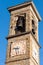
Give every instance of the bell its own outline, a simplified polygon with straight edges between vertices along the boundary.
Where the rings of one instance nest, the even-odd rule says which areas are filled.
[[[21,21],[19,21],[18,27],[23,27],[23,22]]]
[[[17,21],[17,26],[19,27],[23,27],[23,18],[21,17],[19,17]]]
[[[17,31],[21,31],[23,29],[23,25],[22,22],[19,21],[16,25],[16,29]]]
[[[24,31],[24,17],[19,16],[16,24],[16,30],[21,32]]]

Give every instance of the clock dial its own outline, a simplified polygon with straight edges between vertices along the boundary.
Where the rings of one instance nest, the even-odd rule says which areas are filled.
[[[11,56],[13,56],[21,54],[25,54],[26,52],[26,41],[24,40],[20,41],[15,41],[15,42],[11,44]]]
[[[37,62],[38,62],[38,58],[39,60],[38,56],[39,54],[37,53],[39,53],[35,45],[35,42],[33,40],[32,47],[32,55]]]

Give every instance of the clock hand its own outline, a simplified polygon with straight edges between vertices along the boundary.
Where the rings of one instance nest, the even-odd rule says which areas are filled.
[[[16,50],[19,49],[18,47],[16,48],[12,48]]]
[[[16,54],[20,53],[19,52],[19,47],[17,47],[12,49],[15,49]]]

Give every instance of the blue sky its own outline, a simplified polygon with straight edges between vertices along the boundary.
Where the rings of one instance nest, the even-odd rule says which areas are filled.
[[[7,44],[7,40],[5,39],[8,34],[9,27],[10,19],[10,15],[7,9],[9,7],[16,5],[25,1],[27,0],[16,0],[18,1],[14,0],[0,0],[0,65],[5,65],[6,56]],[[40,22],[39,23],[39,42],[41,46],[40,53],[40,65],[43,65],[43,4],[43,0],[39,1],[41,0],[33,0],[35,5],[36,5],[36,7],[42,18],[42,21]]]

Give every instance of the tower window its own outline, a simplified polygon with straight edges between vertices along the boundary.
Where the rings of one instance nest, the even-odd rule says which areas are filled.
[[[35,30],[33,29],[32,28],[32,33],[35,34]]]
[[[35,23],[32,19],[32,26],[35,26]]]
[[[35,27],[35,22],[36,21],[32,20],[32,34],[36,35],[35,34],[35,30],[36,26]]]
[[[15,27],[16,32],[25,32],[25,17],[22,16],[18,16],[18,19],[16,25],[16,29]]]

